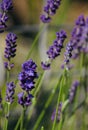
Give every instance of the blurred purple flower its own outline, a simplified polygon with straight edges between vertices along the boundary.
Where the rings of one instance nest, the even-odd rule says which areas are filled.
[[[24,107],[28,107],[31,103],[32,98],[33,98],[32,94],[30,94],[24,95],[24,92],[22,92],[18,94],[18,103]]]
[[[49,23],[51,20],[51,16],[56,14],[56,12],[60,5],[61,1],[62,0],[47,0],[47,2],[45,6],[44,7],[44,11],[43,9],[44,13],[44,14],[41,15],[40,18],[43,23]]]
[[[56,121],[59,122],[61,117],[62,104],[62,103],[61,101],[58,107],[58,111],[57,116],[56,114],[56,110],[53,111],[51,118],[51,119],[53,122],[55,118],[55,114],[56,116]]]
[[[2,109],[2,100],[1,89],[0,92],[0,109]]]
[[[71,87],[69,94],[69,102],[72,103],[74,99],[76,94],[77,88],[79,85],[79,81],[74,81]]]
[[[2,0],[2,2],[0,4],[0,8],[2,12],[1,14],[0,12],[0,33],[1,33],[5,30],[7,26],[6,23],[8,20],[8,16],[7,15],[8,11],[12,9],[13,8],[12,1],[13,0]]]
[[[14,99],[14,95],[15,89],[16,86],[15,86],[14,82],[9,82],[11,83],[7,83],[6,98],[6,101],[12,103]]]
[[[16,45],[17,47],[16,42],[17,38],[16,34],[12,33],[8,33],[7,35],[6,42],[5,53],[4,57],[5,55],[5,59],[6,58],[10,61],[11,58],[15,57],[16,53]]]
[[[41,62],[42,69],[45,70],[49,70],[50,68],[50,66],[51,64],[47,62],[43,63],[45,62]]]
[[[2,11],[5,12],[6,12],[12,9],[13,7],[12,0],[2,0],[1,7]]]
[[[41,65],[44,70],[46,70],[50,69],[51,61],[56,58],[56,57],[60,55],[61,50],[63,47],[63,43],[67,36],[65,31],[64,30],[60,30],[62,31],[56,33],[57,38],[56,39],[53,43],[53,45],[51,45],[46,53],[47,53],[49,60],[49,62],[45,61],[47,62],[43,63],[45,62],[41,62]]]
[[[31,60],[27,61],[23,64],[22,65],[22,72],[19,73],[18,80],[19,78],[21,88],[27,92],[31,91],[34,87],[35,83],[35,81],[34,81],[37,77],[38,79],[38,73],[37,75],[36,69],[37,65],[30,59]]]

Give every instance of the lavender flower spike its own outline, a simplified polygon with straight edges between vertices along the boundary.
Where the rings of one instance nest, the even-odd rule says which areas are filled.
[[[6,23],[8,20],[8,16],[7,15],[8,11],[12,9],[13,8],[12,1],[13,0],[2,0],[2,2],[0,4],[0,8],[2,12],[1,14],[0,12],[0,33],[1,33],[5,30],[7,26]]]
[[[44,14],[41,15],[40,18],[43,23],[49,23],[51,20],[51,16],[55,15],[56,14],[56,10],[59,8],[61,1],[62,0],[47,0],[47,2],[45,6],[43,12],[44,10]]]
[[[79,85],[79,81],[74,81],[70,90],[69,97],[69,102],[72,103],[74,99],[76,92],[77,88]]]
[[[8,33],[10,34],[7,34],[6,43],[5,52],[5,56],[4,54],[5,58],[6,58],[10,61],[11,58],[15,57],[16,53],[16,45],[17,47],[16,42],[17,38],[16,34],[12,33]]]
[[[1,90],[0,91],[0,109],[2,109],[2,101]]]
[[[24,92],[22,92],[18,94],[18,103],[24,107],[28,107],[31,103],[32,98],[33,98],[32,94],[30,94],[24,95]]]
[[[6,12],[12,9],[13,8],[12,1],[13,0],[2,0],[1,7],[2,11],[5,12]]]
[[[56,121],[59,122],[61,117],[62,104],[62,103],[61,101],[58,107],[58,112],[56,116]],[[51,120],[54,121],[56,112],[56,110],[54,110],[51,117]]]
[[[41,65],[43,70],[47,70],[50,69],[51,61],[56,58],[56,57],[60,55],[61,50],[63,47],[63,43],[64,41],[67,37],[66,32],[64,30],[60,30],[62,31],[56,33],[56,38],[54,42],[53,41],[53,45],[51,45],[46,53],[47,53],[48,57],[49,60],[44,63],[45,62],[41,62]]]
[[[16,42],[17,38],[16,34],[12,33],[8,33],[6,39],[6,45],[4,53],[5,53],[4,56],[4,57],[9,61],[4,63],[5,68],[9,70],[14,67],[14,66],[13,62],[11,65],[10,62],[11,58],[15,57],[16,53],[16,49],[17,45]]]
[[[14,99],[14,95],[15,89],[16,86],[15,86],[14,82],[11,82],[7,84],[6,97],[6,101],[10,103],[12,103]]]
[[[48,58],[52,60],[53,59],[54,59],[59,55],[60,55],[61,50],[63,47],[63,43],[67,36],[66,37],[66,32],[64,30],[60,30],[62,31],[56,33],[57,37],[53,44],[53,46],[52,44],[47,52]]]
[[[35,83],[35,79],[38,78],[38,73],[37,75],[36,68],[37,66],[31,59],[27,61],[23,64],[22,65],[22,70],[19,75],[18,78],[19,79],[21,88],[27,92],[31,91],[34,87]]]

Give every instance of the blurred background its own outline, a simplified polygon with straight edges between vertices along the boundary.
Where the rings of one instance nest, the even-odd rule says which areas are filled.
[[[0,78],[0,84],[3,84],[3,81],[5,77],[5,71],[3,67],[3,63],[5,60],[3,54],[4,56],[4,51],[6,34],[9,32],[13,32],[17,34],[18,38],[17,43],[17,52],[16,56],[13,60],[14,63],[15,61],[15,66],[11,73],[11,80],[13,80],[17,77],[19,69],[20,71],[21,69],[21,65],[25,60],[33,42],[40,29],[40,23],[41,25],[40,16],[42,14],[43,8],[46,2],[46,0],[36,0],[38,1],[32,0],[13,0],[14,7],[12,11],[10,12],[9,13],[9,18],[8,27],[6,31],[4,33],[0,34]],[[38,70],[41,74],[41,69],[40,65],[42,60],[46,61],[46,51],[56,37],[55,35],[57,31],[61,29],[65,29],[68,34],[68,39],[66,42],[66,44],[69,39],[71,31],[75,23],[75,21],[79,15],[84,14],[85,17],[88,17],[88,0],[62,0],[61,5],[55,16],[54,15],[51,22],[49,25],[45,25],[39,38],[33,51],[31,55],[31,58],[35,61],[38,66]],[[60,74],[61,70],[60,66],[63,62],[64,57],[63,52],[64,54],[64,50],[63,49],[62,55],[55,60],[52,65],[52,72],[50,71],[47,73],[45,78],[48,79],[43,83],[42,87],[41,92],[38,96],[38,98],[42,97],[41,98],[34,111],[33,117],[29,123],[28,130],[32,130],[33,125],[35,122],[39,114],[43,107],[43,105],[47,99],[48,95],[49,95],[51,90],[56,82],[57,78],[54,77],[56,77]],[[43,120],[42,124],[45,124],[45,130],[50,130],[49,122],[50,118],[53,108],[55,108],[54,104],[57,102],[53,100],[49,110],[47,111],[48,115]],[[14,123],[11,117],[12,127],[16,124]],[[17,116],[19,116],[19,112],[17,109]],[[70,129],[68,127],[68,130],[72,130]],[[13,115],[15,114],[12,111]],[[41,100],[43,100],[42,104]]]

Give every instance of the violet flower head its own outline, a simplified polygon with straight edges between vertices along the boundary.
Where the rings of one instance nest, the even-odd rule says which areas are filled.
[[[31,91],[34,87],[35,83],[35,79],[38,78],[38,73],[37,75],[36,69],[37,65],[35,63],[35,61],[34,63],[31,59],[27,61],[23,64],[22,65],[22,70],[19,74],[18,79],[19,79],[21,88],[27,92]]]
[[[12,0],[2,0],[1,7],[2,11],[5,12],[6,12],[12,9],[13,7]]]
[[[27,107],[31,105],[31,101],[33,97],[32,94],[30,94],[24,95],[24,92],[22,92],[18,94],[18,103],[24,107]]]
[[[62,103],[61,101],[58,107],[58,109],[57,116],[56,114],[56,110],[53,111],[51,118],[51,119],[53,122],[55,118],[55,114],[56,116],[56,122],[57,120],[58,124],[61,118],[62,105]]]
[[[81,46],[82,46],[80,51],[85,52],[83,53],[88,53],[88,18],[86,18],[86,20],[85,25],[83,29],[83,33],[81,39],[81,44],[80,42]]]
[[[6,58],[10,61],[11,58],[15,57],[16,53],[16,45],[17,47],[16,42],[17,38],[16,34],[12,33],[8,33],[10,34],[7,34],[6,43],[5,52],[5,56],[4,54],[5,58]]]
[[[8,17],[7,14],[4,14],[0,13],[0,33],[2,33],[5,29],[7,27],[6,22],[8,21]]]
[[[0,4],[0,8],[2,12],[0,14],[0,33],[1,33],[5,30],[7,26],[6,23],[8,20],[8,14],[7,16],[8,11],[12,9],[13,8],[12,1],[13,0],[2,0],[2,2]]]
[[[73,47],[71,42],[69,42],[66,47],[66,50],[64,55],[65,59],[66,60],[64,60],[66,64],[68,64],[70,60],[71,56],[72,58],[72,53]]]
[[[16,87],[14,83],[15,82],[9,82],[11,83],[7,83],[6,98],[6,101],[10,103],[12,103],[14,100],[15,87]]]
[[[50,68],[50,66],[51,64],[47,62],[43,63],[45,62],[41,62],[42,69],[45,70],[49,70]]]
[[[69,102],[72,103],[74,99],[76,94],[77,88],[79,85],[79,81],[74,81],[71,87],[69,95]]]
[[[56,12],[60,5],[61,1],[62,0],[47,0],[46,6],[45,4],[43,11],[44,11],[44,14],[41,15],[40,18],[43,23],[49,23],[51,21],[51,17],[56,14]]]
[[[84,29],[86,25],[86,22],[84,16],[82,15],[80,15],[76,21],[75,27],[73,28],[71,40],[73,48],[72,54],[72,58],[76,58],[80,55],[80,51],[81,52],[84,45],[84,42],[83,44],[81,43],[85,41],[83,41]]]
[[[56,57],[60,55],[61,51],[61,50],[63,47],[63,43],[64,41],[67,37],[66,32],[64,30],[60,30],[62,31],[56,33],[56,38],[54,42],[53,41],[53,45],[51,45],[46,53],[47,53],[48,57],[49,60],[45,62],[41,62],[42,69],[45,70],[49,70],[50,69],[51,61],[55,59]]]
[[[0,92],[0,109],[2,109],[2,100],[1,89]]]
[[[48,58],[52,60],[53,59],[54,59],[59,55],[60,55],[61,50],[63,47],[63,43],[67,36],[66,37],[66,32],[62,30],[61,31],[56,33],[57,37],[53,44],[53,46],[52,44],[47,52]]]
[[[84,15],[80,15],[76,21],[76,25],[80,26],[84,26],[85,24],[85,20]]]

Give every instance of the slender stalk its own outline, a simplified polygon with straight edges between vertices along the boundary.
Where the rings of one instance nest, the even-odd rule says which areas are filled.
[[[42,125],[41,130],[44,130],[44,127]]]
[[[62,78],[62,75],[54,88],[51,93],[48,99],[45,104],[45,105],[38,118],[34,126],[33,130],[37,130],[38,127],[41,121],[42,120],[47,109],[50,104],[51,103],[55,93]]]
[[[10,71],[7,70],[6,73],[7,71],[6,81],[9,82],[10,75]]]
[[[63,94],[63,88],[64,78],[64,74],[60,83],[60,85],[58,97],[57,103],[56,110],[55,118],[53,123],[52,130],[55,130],[56,120],[58,112],[58,106],[61,100],[62,100]]]
[[[37,85],[36,84],[36,89],[34,93],[35,98],[36,97],[42,85],[41,85],[43,81],[45,73],[45,72],[44,70],[39,81]]]
[[[20,126],[21,119],[21,115],[20,118],[19,118],[15,127],[14,130],[18,130],[19,124]]]
[[[10,103],[7,103],[6,106],[6,111],[5,118],[5,122],[4,129],[2,130],[7,130],[8,128],[8,123],[9,113],[10,107]]]
[[[35,96],[34,97],[36,97],[42,85],[41,85],[43,81],[45,72],[44,70],[43,72],[39,78],[39,79],[35,87],[35,91],[32,92],[34,93],[31,93]],[[28,116],[28,120],[30,120],[31,117],[33,112],[33,109],[36,104],[36,99],[34,98],[32,105],[32,108]]]
[[[37,41],[38,41],[38,39],[41,33],[44,26],[45,25],[41,25],[40,30],[34,40],[32,44],[31,49],[30,49],[26,58],[27,61],[30,57],[30,56],[32,53]]]
[[[25,112],[25,108],[23,108],[22,115],[21,114],[21,119],[20,130],[24,130],[24,122]]]

